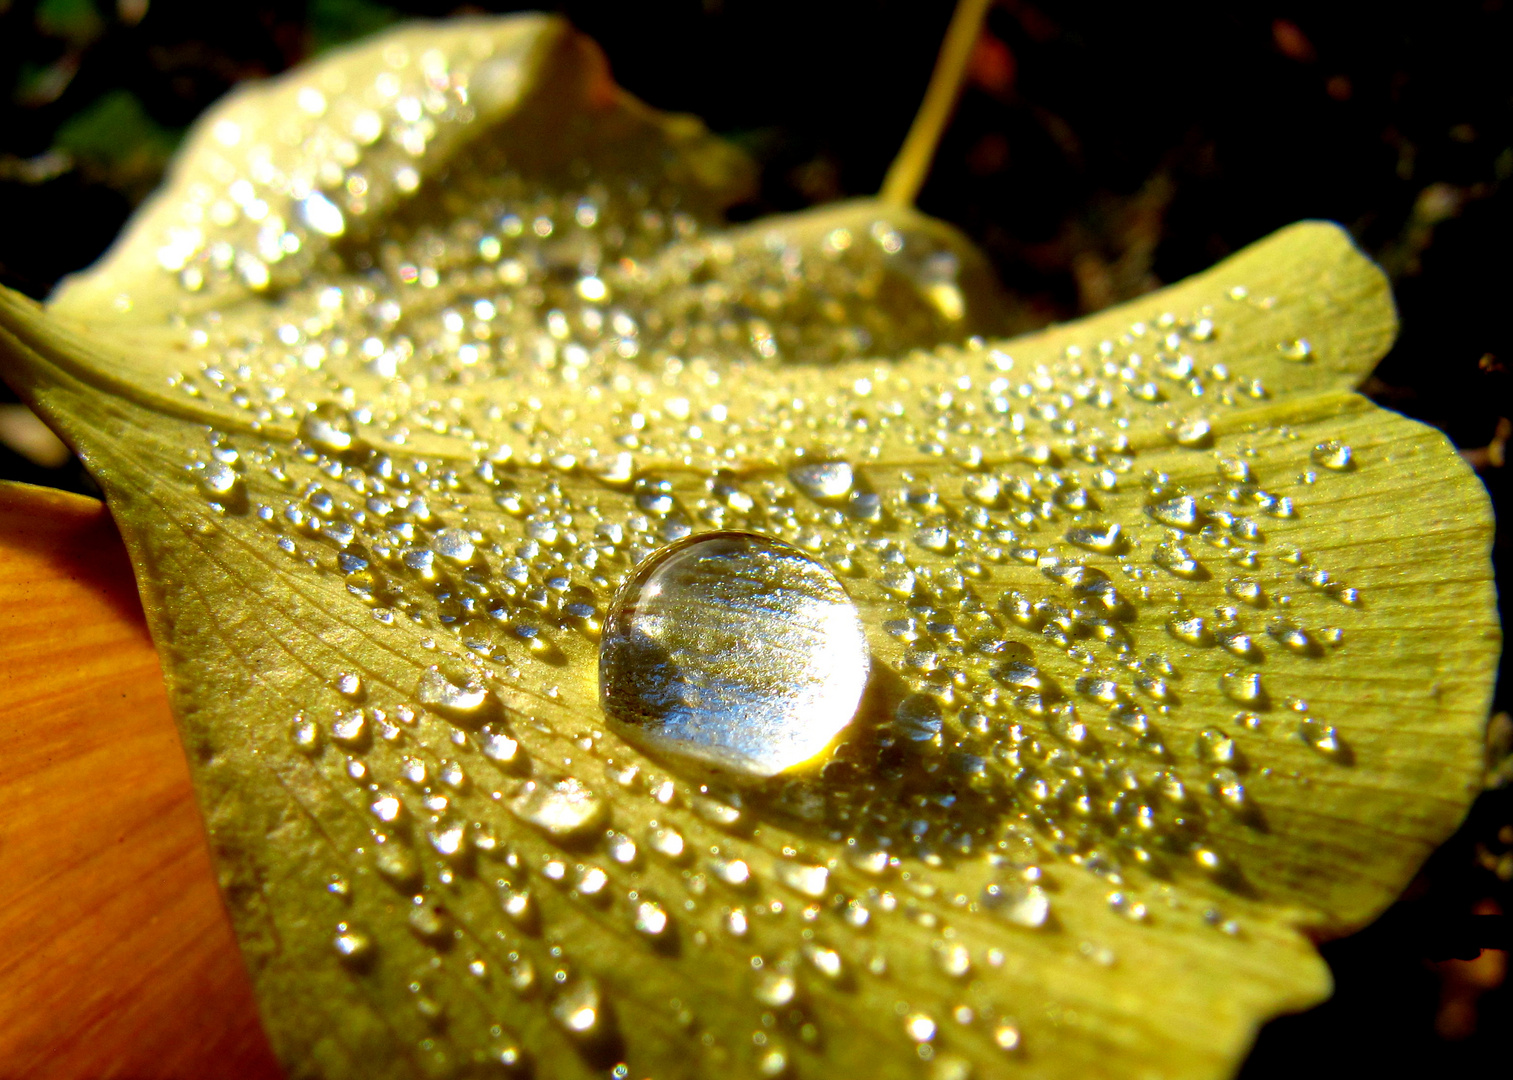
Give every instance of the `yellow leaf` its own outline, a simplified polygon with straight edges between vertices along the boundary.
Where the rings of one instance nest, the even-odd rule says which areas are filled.
[[[237,96],[201,123],[170,183],[99,267],[65,286],[47,309],[0,296],[0,341],[11,377],[99,477],[131,551],[234,916],[273,1045],[293,1076],[405,1077],[525,1068],[564,1078],[623,1063],[634,1075],[996,1075],[1006,1067],[1041,1077],[1226,1075],[1263,1018],[1322,999],[1329,981],[1309,939],[1358,927],[1388,903],[1474,795],[1496,643],[1484,495],[1444,439],[1349,392],[1391,342],[1395,322],[1385,281],[1333,225],[1298,224],[1185,283],[1082,322],[999,343],[1003,309],[982,259],[946,225],[868,200],[723,230],[719,216],[746,167],[693,120],[656,115],[611,85],[593,48],[556,21],[532,17],[406,28]]]

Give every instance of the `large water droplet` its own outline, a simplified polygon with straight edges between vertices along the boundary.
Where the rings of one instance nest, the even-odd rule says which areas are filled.
[[[654,553],[638,567],[613,601],[605,625],[600,654],[601,703],[609,717],[620,724],[626,735],[652,748],[755,776],[773,776],[816,757],[853,718],[867,681],[871,661],[858,612],[829,568],[789,545],[755,534],[723,532],[692,537]]]

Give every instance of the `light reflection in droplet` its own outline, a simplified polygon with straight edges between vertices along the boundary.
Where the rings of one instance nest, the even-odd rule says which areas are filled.
[[[615,598],[606,621],[600,653],[601,700],[606,712],[629,736],[659,750],[755,776],[774,776],[817,756],[849,722],[857,709],[871,665],[860,617],[837,579],[824,565],[788,545],[753,533],[710,533],[667,547],[646,559]]]

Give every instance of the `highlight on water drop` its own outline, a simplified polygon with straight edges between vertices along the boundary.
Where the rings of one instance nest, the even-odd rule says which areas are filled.
[[[870,674],[870,654],[858,611],[829,567],[787,544],[758,534],[726,531],[695,536],[654,552],[635,569],[610,606],[600,647],[600,696],[606,714],[626,736],[653,750],[753,777],[774,776],[811,760],[827,748],[854,717]]]

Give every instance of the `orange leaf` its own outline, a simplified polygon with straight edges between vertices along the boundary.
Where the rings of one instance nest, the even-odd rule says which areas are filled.
[[[90,498],[0,483],[0,717],[0,806],[0,866],[8,893],[0,911],[0,1076],[48,1078],[277,1078],[280,1074],[262,1033],[248,980],[218,892],[188,772],[123,546],[104,505]]]

